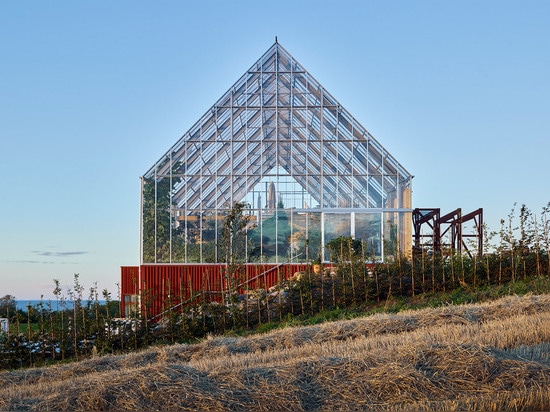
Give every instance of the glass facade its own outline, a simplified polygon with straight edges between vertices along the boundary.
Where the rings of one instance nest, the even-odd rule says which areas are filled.
[[[142,263],[207,263],[224,262],[225,257],[219,250],[223,221],[236,202],[245,202],[248,219],[245,260],[251,262],[294,262],[330,259],[324,245],[340,235],[364,240],[366,255],[378,260],[396,252],[407,253],[411,246],[411,176],[280,44],[276,42],[180,139],[142,178],[141,195],[141,221]]]

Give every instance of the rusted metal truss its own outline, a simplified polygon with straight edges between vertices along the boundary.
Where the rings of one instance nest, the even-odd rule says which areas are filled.
[[[442,251],[461,254],[464,250],[471,258],[473,250],[471,250],[465,240],[469,238],[474,239],[475,251],[478,255],[483,255],[483,209],[480,208],[463,216],[461,208],[455,210],[442,216],[439,208],[415,208],[412,215],[414,235],[414,252],[418,253],[423,250],[430,249],[435,253],[441,253]],[[465,234],[463,224],[472,220],[474,224],[473,232]]]

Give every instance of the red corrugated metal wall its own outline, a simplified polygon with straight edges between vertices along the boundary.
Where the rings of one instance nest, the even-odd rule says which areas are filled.
[[[121,269],[121,292],[123,295],[128,294],[136,294],[138,289],[139,270],[139,266],[122,266]]]
[[[139,266],[123,266],[121,267],[120,300],[120,316],[123,317],[130,303],[128,300],[131,296],[134,296],[138,294]]]
[[[121,313],[125,314],[131,305],[135,305],[136,297],[139,293],[138,286],[141,278],[141,295],[142,307],[148,318],[156,316],[168,309],[178,305],[183,305],[201,301],[221,301],[227,287],[225,279],[225,264],[177,264],[163,265],[149,264],[138,266],[127,266],[121,267]],[[247,264],[243,273],[237,273],[236,278],[239,294],[248,289],[269,288],[291,277],[297,272],[307,270],[308,264]]]

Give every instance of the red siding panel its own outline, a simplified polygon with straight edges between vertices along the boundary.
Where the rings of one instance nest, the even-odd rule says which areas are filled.
[[[139,272],[140,268],[139,266],[122,266],[121,268],[120,301],[120,315],[123,316],[126,310],[126,296],[138,295]]]
[[[127,266],[121,267],[121,312],[125,314],[125,295],[140,295],[143,313],[150,317],[156,316],[173,307],[196,303],[202,300],[222,302],[227,286],[225,278],[226,270],[226,264],[149,264],[138,266]],[[308,264],[246,264],[242,273],[236,274],[239,294],[246,290],[262,288],[267,289],[288,279],[298,272],[307,270]]]

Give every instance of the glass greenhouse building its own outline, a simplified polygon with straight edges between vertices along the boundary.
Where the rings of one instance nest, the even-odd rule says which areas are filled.
[[[188,263],[219,263],[225,261],[225,255],[220,249],[222,224],[237,201],[246,204],[244,212],[250,221],[246,229],[246,246],[241,257],[245,262],[281,263],[290,262],[331,261],[325,245],[334,238],[344,236],[362,240],[366,257],[381,261],[397,253],[409,254],[411,249],[411,174],[276,41],[269,49],[141,178],[141,264]]]

